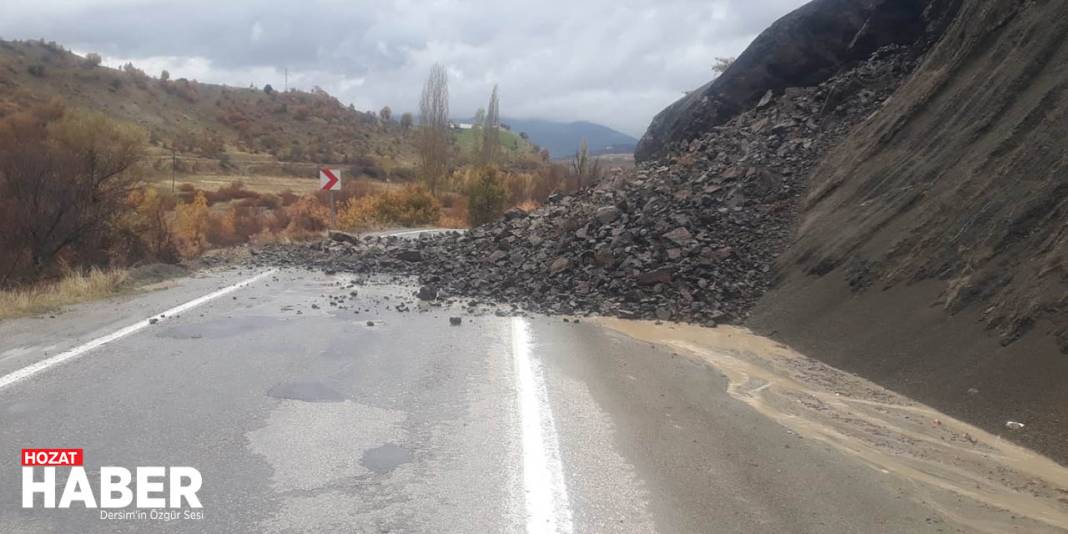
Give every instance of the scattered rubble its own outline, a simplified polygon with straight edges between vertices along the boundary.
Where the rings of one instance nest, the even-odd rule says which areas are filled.
[[[391,236],[358,238],[334,231],[325,241],[303,245],[274,245],[251,259],[255,263],[319,268],[326,272],[387,273],[418,276],[421,286],[416,296],[423,301],[459,296],[516,304],[529,311],[573,315],[594,314],[712,324],[743,321],[752,305],[773,284],[773,262],[788,241],[807,175],[826,149],[846,134],[852,125],[875,113],[913,65],[902,48],[891,47],[816,87],[787,89],[782,95],[768,95],[760,105],[693,140],[674,146],[670,158],[641,165],[631,173],[610,175],[595,186],[571,195],[553,194],[544,207],[529,214],[513,209],[497,222],[469,230],[415,238]]]

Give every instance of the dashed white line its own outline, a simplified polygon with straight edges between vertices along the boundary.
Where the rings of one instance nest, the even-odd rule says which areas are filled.
[[[544,533],[571,533],[573,529],[570,505],[560,457],[559,443],[548,399],[547,389],[539,365],[530,356],[531,341],[528,324],[523,317],[512,317],[512,347],[518,394],[523,465],[523,487],[525,494],[526,530],[527,534]]]
[[[59,354],[35,363],[0,377],[0,389],[16,383],[31,377],[50,368],[81,356],[96,348],[134,333],[150,325],[152,319],[163,320],[169,318],[253,283],[277,272],[273,269],[200,297],[130,325],[105,336],[100,337]]]

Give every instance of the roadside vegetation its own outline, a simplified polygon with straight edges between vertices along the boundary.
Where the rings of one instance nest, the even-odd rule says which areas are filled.
[[[62,276],[56,281],[38,284],[22,288],[0,290],[0,319],[5,319],[54,311],[62,306],[112,295],[121,288],[126,281],[128,274],[125,269],[104,269],[92,268],[85,272],[73,271]]]

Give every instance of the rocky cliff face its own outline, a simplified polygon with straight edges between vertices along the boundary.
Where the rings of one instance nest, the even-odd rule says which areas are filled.
[[[780,95],[786,88],[815,86],[827,80],[851,62],[864,59],[883,46],[897,44],[913,46],[920,51],[939,34],[956,9],[960,0],[815,0],[779,20],[761,34],[725,73],[671,105],[656,116],[638,145],[634,156],[640,161],[663,157],[678,143],[685,142],[725,122],[758,102],[769,90]]]
[[[1068,3],[1055,1],[967,0],[949,29],[913,74],[878,113],[859,126],[824,158],[812,173],[795,242],[779,260],[782,283],[765,298],[753,323],[830,362],[858,371],[902,391],[1005,433],[1006,419],[1028,424],[1016,437],[1065,461],[1068,456],[1062,433],[1068,420],[1068,295],[1068,154],[1063,145],[1068,129]]]

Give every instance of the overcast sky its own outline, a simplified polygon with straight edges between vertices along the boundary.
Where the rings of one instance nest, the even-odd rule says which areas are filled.
[[[501,114],[512,117],[594,121],[640,137],[653,114],[713,76],[711,66],[717,56],[737,56],[764,27],[806,1],[802,0],[537,0],[523,2],[439,0],[420,1],[296,0],[0,0],[0,39],[52,39],[80,53],[99,52],[110,66],[130,61],[153,75],[166,68],[174,76],[239,86],[283,85],[282,68],[288,66],[290,86],[306,90],[317,85],[358,108],[376,110],[388,104],[397,112],[415,110],[422,83],[434,61],[448,66],[452,116],[469,116],[488,99],[493,83],[500,84]]]

